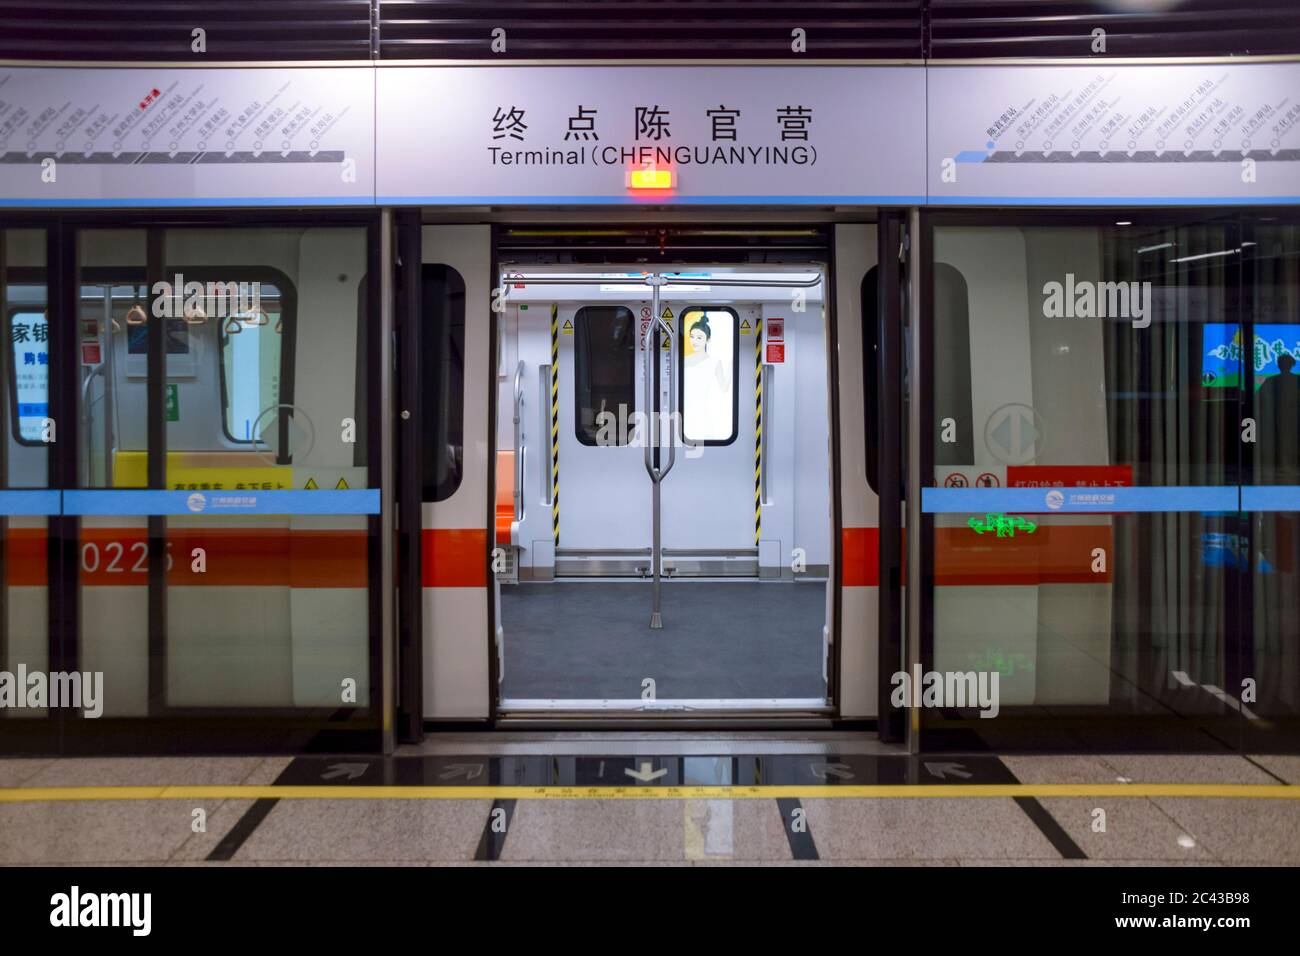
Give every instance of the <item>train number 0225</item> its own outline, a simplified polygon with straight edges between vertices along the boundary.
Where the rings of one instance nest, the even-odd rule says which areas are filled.
[[[85,574],[106,573],[110,574],[125,573],[139,574],[148,572],[148,544],[144,541],[123,542],[119,541],[109,541],[101,544],[94,542],[84,542],[81,551],[81,571]],[[166,571],[171,571],[173,564],[173,559],[171,551],[172,542],[166,542]]]

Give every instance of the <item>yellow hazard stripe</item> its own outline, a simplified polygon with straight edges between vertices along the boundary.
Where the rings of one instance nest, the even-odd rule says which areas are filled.
[[[36,787],[0,788],[0,803],[78,802],[136,800],[222,800],[226,799],[363,800],[625,799],[934,798],[1128,798],[1178,797],[1225,799],[1300,799],[1300,787],[1270,784],[953,784],[915,785],[626,786],[413,786],[317,785],[295,786],[255,785]]]
[[[553,303],[551,307],[551,410],[552,518],[554,543],[558,545],[560,530],[559,475],[559,425],[558,420],[559,398],[558,347],[559,336],[558,321],[558,303]]]
[[[756,323],[755,336],[755,467],[754,477],[755,527],[754,537],[755,547],[759,546],[761,534],[762,491],[761,486],[762,460],[762,337],[763,321],[761,316]]]

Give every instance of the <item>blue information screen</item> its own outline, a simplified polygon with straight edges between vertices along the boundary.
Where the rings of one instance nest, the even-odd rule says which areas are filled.
[[[1241,340],[1241,326],[1230,323],[1208,323],[1203,326],[1202,353],[1202,382],[1208,388],[1234,388],[1239,386],[1244,361],[1252,361],[1257,389],[1267,379],[1279,373],[1278,359],[1285,354],[1295,356],[1300,363],[1300,324],[1261,324],[1254,326],[1255,335],[1252,347],[1243,351]]]
[[[22,440],[34,442],[42,440],[44,421],[48,416],[48,384],[49,378],[48,323],[43,312],[20,312],[12,313],[9,327],[14,372],[19,436]]]

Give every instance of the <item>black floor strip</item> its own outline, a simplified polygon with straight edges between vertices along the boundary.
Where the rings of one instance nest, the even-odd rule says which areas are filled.
[[[222,839],[206,858],[209,861],[230,861],[246,841],[279,801],[278,798],[264,798],[256,800],[235,825]]]
[[[504,844],[509,832],[509,828],[517,801],[512,799],[494,801],[486,822],[474,857],[475,861],[495,861],[500,859]],[[498,833],[493,824],[499,816],[497,810],[504,810],[505,826]]]
[[[798,798],[778,798],[777,802],[792,855],[794,860],[819,860],[819,855],[807,819],[807,815]],[[796,816],[803,821],[800,830],[795,829]],[[795,810],[801,811],[796,815]]]
[[[1251,756],[1243,755],[1244,759],[1258,769],[1270,776],[1279,783],[1285,785],[1290,785],[1289,782],[1255,760]]]
[[[1088,859],[1087,855],[1042,805],[1035,797],[1014,797],[1014,801],[1026,814],[1064,859]]]

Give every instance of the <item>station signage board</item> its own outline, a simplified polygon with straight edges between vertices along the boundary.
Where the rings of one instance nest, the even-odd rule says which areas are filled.
[[[432,65],[358,62],[324,66],[0,67],[0,208],[390,205],[680,205],[965,206],[1267,205],[1300,203],[1300,63],[1287,61],[1136,63],[1098,59],[1084,63],[881,65]]]
[[[373,204],[374,194],[374,69],[367,66],[282,68],[0,68],[0,206],[145,206]]]
[[[928,204],[1110,205],[1183,204],[1226,205],[1300,203],[1300,62],[1113,64],[1100,58],[1085,65],[933,65],[928,68]]]
[[[924,73],[910,67],[597,66],[457,67],[392,65],[378,69],[378,203],[383,204],[577,204],[619,202],[666,204],[914,204],[923,200]]]

